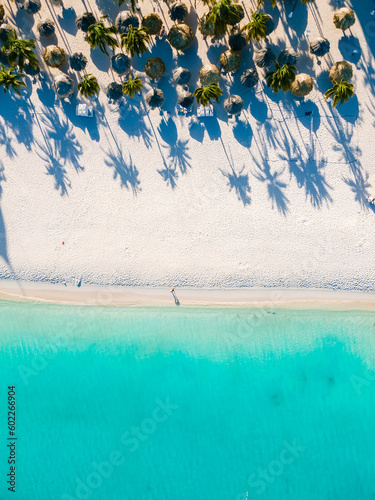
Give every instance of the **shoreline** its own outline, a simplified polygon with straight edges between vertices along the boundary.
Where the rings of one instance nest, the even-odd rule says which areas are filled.
[[[176,287],[175,294],[181,307],[203,307],[264,308],[334,310],[342,311],[349,310],[375,311],[375,293],[363,292],[320,289],[274,288],[216,288],[208,289],[200,288]],[[17,282],[5,280],[0,282],[0,300],[17,302],[46,303],[65,305],[90,306],[145,307],[167,307],[176,306],[174,299],[169,288],[132,287],[86,285],[79,286],[44,283]]]

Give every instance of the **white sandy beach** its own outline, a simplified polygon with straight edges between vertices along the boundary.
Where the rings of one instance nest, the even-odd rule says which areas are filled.
[[[269,38],[277,53],[287,46],[302,51],[297,71],[312,74],[316,88],[303,103],[289,93],[275,95],[262,84],[251,90],[241,86],[238,75],[251,64],[252,55],[245,48],[239,74],[224,76],[220,83],[224,93],[220,104],[215,106],[215,117],[188,129],[188,119],[175,113],[177,90],[172,81],[172,70],[180,64],[193,72],[192,90],[197,86],[199,68],[206,62],[218,63],[220,53],[227,49],[224,39],[219,49],[206,43],[198,30],[193,4],[187,21],[193,28],[198,40],[181,56],[164,41],[151,44],[151,54],[162,57],[168,70],[159,83],[167,98],[163,109],[171,112],[170,118],[148,110],[143,99],[136,98],[132,109],[112,107],[102,91],[94,120],[75,117],[76,99],[69,105],[55,98],[49,82],[33,84],[28,78],[29,101],[1,96],[0,125],[0,279],[22,281],[24,290],[29,290],[26,282],[40,282],[43,290],[51,283],[69,287],[71,297],[80,282],[83,290],[90,285],[145,287],[160,289],[161,301],[170,300],[169,287],[219,288],[283,287],[375,292],[375,215],[365,196],[375,192],[374,83],[375,19],[368,14],[374,7],[372,0],[344,2],[355,10],[358,20],[346,37],[332,25],[333,13],[343,2],[318,0],[308,8],[298,5],[291,21],[287,16],[294,2],[285,10],[266,8],[279,23]],[[115,77],[109,68],[110,58],[88,47],[82,32],[76,32],[73,14],[47,3],[41,15],[55,18],[58,44],[69,54],[81,50],[89,58],[88,72],[97,76],[103,89]],[[346,59],[355,65],[355,98],[334,110],[324,100],[324,91],[329,88],[328,70],[333,62]],[[331,50],[320,66],[308,56],[308,40],[302,35],[309,28],[311,39],[323,33],[331,42]],[[94,1],[64,0],[65,7],[73,6],[77,15],[88,9],[98,13],[100,6],[113,22],[119,9],[111,0]],[[37,19],[7,3],[6,10],[26,36],[35,36]],[[237,121],[229,120],[221,104],[229,93],[241,94],[246,106]],[[143,14],[163,8],[167,28],[171,26],[166,4],[145,0],[141,5]],[[149,53],[132,61],[140,76]],[[56,42],[36,36],[39,60],[44,45]],[[203,290],[201,302],[218,303]],[[77,80],[67,61],[61,69]],[[194,299],[186,289],[186,302],[194,306]],[[0,286],[4,296],[11,293],[4,284]],[[208,9],[199,3],[199,14]],[[47,291],[37,298],[48,299]],[[151,85],[145,77],[146,91]]]
[[[353,292],[338,290],[330,290],[298,288],[233,288],[229,289],[176,287],[173,296],[168,288],[148,287],[80,285],[82,286],[42,283],[32,283],[19,281],[3,280],[0,284],[0,301],[33,302],[31,303],[88,306],[165,307],[176,306],[202,308],[224,308],[228,307],[260,309],[265,310],[273,309],[314,310],[353,311],[375,311],[375,293],[365,292]]]

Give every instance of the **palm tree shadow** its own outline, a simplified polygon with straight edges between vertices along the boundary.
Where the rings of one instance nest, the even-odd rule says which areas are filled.
[[[97,47],[98,48],[92,49],[91,47],[90,52],[91,60],[98,70],[105,72],[109,72],[110,64],[111,59],[110,58],[113,54],[111,50],[109,48],[108,51],[109,56],[108,56],[104,53]]]
[[[205,118],[204,121],[205,127],[208,134],[210,138],[210,140],[218,140],[221,136],[221,129],[218,121],[216,117],[212,117],[208,118]]]
[[[189,133],[192,139],[202,143],[204,138],[204,133],[205,129],[203,124],[199,122],[200,123],[194,123],[189,129]]]
[[[162,119],[158,128],[159,129],[157,129],[163,141],[172,146],[172,145],[176,143],[178,136],[177,129],[176,125],[174,121],[170,116],[167,120]]]
[[[356,94],[347,102],[342,105],[338,105],[335,109],[342,119],[350,123],[354,124],[357,120],[359,116],[359,107],[358,98]]]
[[[5,101],[2,107],[1,115],[5,122],[5,123],[9,130],[4,132],[8,135],[10,129],[19,143],[24,145],[29,152],[31,150],[34,140],[32,128],[33,128],[33,120],[28,106],[23,100],[17,97],[7,94],[4,98]],[[10,103],[5,102],[9,100]]]
[[[175,143],[168,146],[163,146],[169,149],[169,153],[168,156],[170,159],[171,166],[173,170],[179,169],[182,175],[187,172],[187,169],[191,167],[189,160],[191,159],[190,155],[188,154],[186,146],[187,146],[188,140],[184,141],[178,139]]]
[[[250,196],[251,188],[249,184],[249,178],[248,174],[243,174],[245,167],[243,167],[237,174],[233,168],[231,165],[231,169],[228,173],[220,169],[221,173],[226,177],[228,181],[227,184],[230,191],[234,190],[238,198],[243,204],[245,206],[251,204],[251,198]]]
[[[36,154],[44,161],[46,165],[47,175],[53,176],[55,181],[55,189],[60,192],[61,196],[67,195],[68,191],[71,187],[71,183],[68,177],[66,169],[64,163],[62,159],[58,157],[58,153],[54,152],[49,148],[40,144],[39,147],[41,152]]]
[[[176,182],[178,178],[178,173],[176,169],[176,168],[177,167],[164,165],[164,167],[162,170],[158,170],[158,172],[166,183],[169,186],[173,189],[175,189],[177,184],[176,183]]]
[[[2,258],[9,268],[11,274],[10,275],[13,279],[17,279],[16,278],[14,271],[9,258],[7,246],[6,229],[4,219],[2,214],[1,205],[0,208],[0,258]],[[4,173],[4,167],[1,161],[0,164],[0,199],[2,195],[2,182],[7,181]]]
[[[312,205],[316,208],[321,208],[324,201],[327,205],[333,202],[329,192],[332,188],[326,181],[323,171],[326,165],[324,159],[316,160],[313,158],[305,162],[302,160],[298,160],[294,163],[289,161],[289,169],[290,175],[295,177],[297,184],[299,188],[305,188],[306,198],[309,198]]]
[[[369,181],[369,172],[362,173],[361,171],[357,171],[352,173],[352,180],[348,177],[343,177],[344,182],[350,189],[354,193],[355,201],[357,201],[363,209],[368,210],[372,210],[375,214],[375,207],[373,204],[369,204],[367,197],[369,193],[368,189],[372,187]]]
[[[268,162],[263,162],[263,165],[260,165],[254,158],[254,162],[258,168],[259,172],[254,172],[253,174],[256,179],[267,184],[268,195],[271,200],[273,209],[276,207],[279,212],[286,216],[289,211],[288,205],[289,201],[284,192],[287,186],[287,184],[278,179],[284,172],[285,168],[281,171],[276,171],[272,173]]]
[[[121,187],[125,187],[127,190],[131,189],[135,197],[141,190],[139,176],[139,172],[132,160],[131,155],[129,155],[129,160],[127,163],[124,158],[122,151],[119,150],[117,154],[111,153],[106,153],[107,157],[104,161],[107,166],[114,169],[113,174],[113,178],[115,179],[119,178],[121,183]]]
[[[57,15],[58,20],[60,25],[63,30],[72,35],[76,36],[77,32],[77,27],[75,23],[75,19],[76,15],[74,11],[71,11],[63,6],[62,15]]]
[[[6,129],[2,123],[0,123],[0,145],[4,146],[7,157],[12,158],[17,155],[17,153],[12,144],[12,139],[7,132]],[[0,180],[1,182],[1,177]]]
[[[124,130],[127,135],[138,138],[139,141],[141,138],[148,149],[152,144],[152,135],[150,129],[146,125],[142,116],[139,109],[134,106],[130,106],[124,113],[120,115],[119,122],[120,127]]]
[[[40,86],[37,90],[38,98],[39,100],[46,108],[51,109],[53,108],[56,99],[56,95],[52,88],[49,86],[43,81],[40,84]]]
[[[250,101],[250,113],[258,122],[265,123],[267,119],[269,116],[269,109],[264,99],[258,99],[257,96],[259,94],[255,94],[254,98]]]
[[[72,126],[65,116],[61,119],[57,112],[45,109],[41,115],[39,120],[37,112],[35,113],[36,121],[43,137],[43,143],[37,144],[39,149],[38,156],[45,162],[47,174],[53,176],[55,181],[55,189],[60,191],[61,196],[66,195],[71,187],[71,183],[68,176],[66,166],[72,165],[75,169],[77,173],[85,169],[79,162],[79,158],[82,154],[82,147],[78,142]]]
[[[344,59],[354,64],[358,63],[361,57],[361,49],[360,44],[358,39],[352,35],[348,36],[343,35],[340,39],[338,43],[338,47]],[[357,51],[354,54],[353,51]]]
[[[65,116],[61,119],[57,112],[52,113],[50,112],[42,114],[40,119],[44,126],[49,139],[48,142],[52,141],[54,146],[54,150],[65,163],[70,164],[74,167],[76,171],[83,171],[84,167],[79,162],[79,158],[83,152],[82,147],[79,143],[74,132],[73,127],[69,122]]]
[[[354,126],[349,122],[342,121],[340,115],[336,114],[333,111],[331,117],[327,117],[327,123],[332,126],[328,131],[332,134],[334,141],[333,149],[338,152],[341,152],[341,160],[348,164],[351,170],[355,173],[362,168],[358,160],[361,153],[361,151],[357,145],[351,145],[354,131]]]
[[[250,148],[252,140],[253,134],[252,129],[250,124],[246,119],[246,122],[240,121],[237,122],[233,128],[233,134],[237,141],[242,145],[247,148]]]

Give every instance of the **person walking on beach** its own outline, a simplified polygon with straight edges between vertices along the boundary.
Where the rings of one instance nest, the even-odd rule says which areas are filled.
[[[180,303],[175,293],[175,289],[173,286],[170,290],[170,292],[172,295],[176,305],[179,306],[180,304]]]

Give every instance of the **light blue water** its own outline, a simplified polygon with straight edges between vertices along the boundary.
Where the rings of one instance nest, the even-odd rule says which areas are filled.
[[[0,303],[0,437],[0,499],[15,498],[19,500],[67,500],[89,498],[95,500],[241,500],[246,497],[268,500],[374,500],[375,493],[375,315],[370,313],[353,313],[234,310],[89,308]],[[15,494],[7,492],[6,406],[7,386],[16,384],[17,410],[17,482]]]

